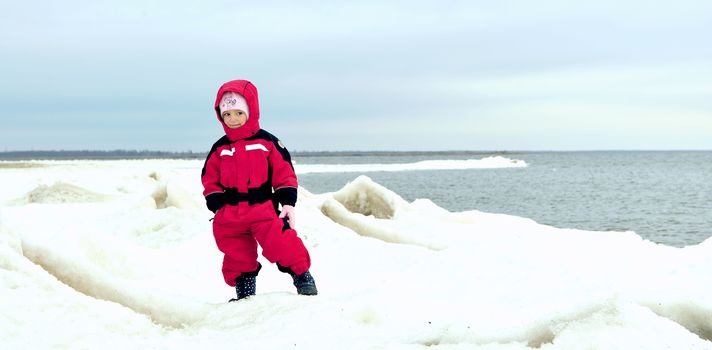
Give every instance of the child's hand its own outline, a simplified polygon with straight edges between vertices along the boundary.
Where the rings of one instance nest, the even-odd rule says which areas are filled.
[[[226,198],[224,192],[215,192],[217,193],[212,193],[205,197],[207,206],[209,210],[215,213],[226,204]]]
[[[295,216],[295,209],[293,206],[289,205],[284,205],[282,208],[281,214],[279,216],[280,220],[286,216],[288,219],[289,226],[293,229],[295,229],[295,225],[296,221]]]

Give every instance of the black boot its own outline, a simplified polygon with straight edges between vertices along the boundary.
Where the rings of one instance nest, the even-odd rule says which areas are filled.
[[[314,279],[311,274],[307,271],[300,275],[296,275],[290,268],[283,266],[277,263],[278,268],[280,271],[288,274],[292,277],[294,285],[297,289],[298,294],[303,295],[317,295],[317,290]]]
[[[297,290],[298,294],[303,295],[317,295],[317,289],[313,278],[309,271],[307,271],[300,275],[292,275],[293,280],[293,284],[294,284]]]
[[[236,301],[242,299],[255,295],[256,291],[256,278],[261,268],[261,263],[255,271],[246,273],[242,273],[236,280],[236,290],[237,298],[231,299],[230,302]]]

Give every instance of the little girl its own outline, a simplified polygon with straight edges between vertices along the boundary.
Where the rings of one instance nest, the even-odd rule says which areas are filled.
[[[244,80],[235,80],[223,84],[218,91],[215,103],[217,116],[226,134],[212,146],[202,170],[202,181],[207,207],[214,212],[213,231],[218,248],[224,253],[222,271],[226,284],[236,287],[237,300],[254,295],[256,291],[256,278],[262,266],[257,262],[257,243],[262,247],[262,255],[272,263],[276,263],[280,271],[288,273],[292,278],[299,295],[317,295],[317,289],[313,278],[309,272],[311,262],[308,251],[294,229],[295,225],[295,206],[297,199],[297,180],[288,150],[280,140],[259,127],[259,109],[257,89],[251,82]]]

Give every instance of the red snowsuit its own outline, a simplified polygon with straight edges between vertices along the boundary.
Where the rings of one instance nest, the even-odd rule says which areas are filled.
[[[295,230],[290,228],[283,220],[278,218],[278,204],[295,206],[297,198],[297,180],[288,151],[276,137],[261,129],[259,125],[259,107],[256,87],[248,81],[236,80],[225,83],[218,91],[215,104],[215,110],[226,134],[214,144],[207,157],[202,173],[203,194],[210,205],[210,196],[224,198],[227,203],[217,210],[213,223],[213,232],[218,247],[224,254],[222,270],[225,282],[231,286],[235,286],[237,277],[244,273],[258,274],[260,266],[257,261],[257,243],[261,245],[263,256],[271,262],[277,264],[283,272],[292,272],[299,276],[310,268],[310,255]],[[248,121],[242,126],[232,130],[224,123],[220,115],[219,104],[224,93],[229,91],[236,92],[246,99],[249,110]]]

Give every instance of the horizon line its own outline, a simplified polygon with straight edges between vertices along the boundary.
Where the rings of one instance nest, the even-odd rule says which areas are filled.
[[[349,153],[356,154],[376,154],[380,153],[411,154],[464,153],[528,153],[547,152],[551,153],[558,152],[699,152],[712,151],[712,149],[558,149],[498,150],[450,149],[446,150],[389,150],[385,149],[375,150],[365,150],[352,149],[348,150],[293,150],[289,152],[292,154],[345,154]],[[109,154],[113,153],[120,154],[157,154],[180,155],[195,155],[208,154],[207,150],[198,152],[191,150],[179,151],[171,150],[171,151],[152,149],[112,149],[108,150],[96,149],[26,149],[24,150],[4,150],[0,151],[0,155],[45,154],[95,153],[100,154]]]
[[[671,148],[667,149],[659,148],[618,148],[602,149],[592,148],[590,149],[579,148],[575,149],[404,149],[373,149],[375,150],[361,149],[319,150],[294,150],[289,153],[333,152],[335,153],[344,152],[397,152],[401,153],[416,152],[580,152],[627,151],[712,151],[712,148],[708,149],[700,148]],[[143,149],[117,148],[115,149],[10,149],[0,150],[0,153],[15,153],[38,152],[132,152],[177,153],[208,153],[204,151],[184,150],[175,150],[151,149],[145,148]]]

